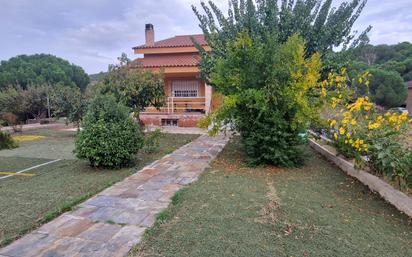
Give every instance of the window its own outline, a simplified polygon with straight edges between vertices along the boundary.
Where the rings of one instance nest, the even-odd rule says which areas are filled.
[[[178,126],[178,119],[161,119],[162,126]]]
[[[172,82],[172,96],[175,97],[196,97],[198,96],[199,86],[199,82],[196,80],[175,80],[173,81]]]

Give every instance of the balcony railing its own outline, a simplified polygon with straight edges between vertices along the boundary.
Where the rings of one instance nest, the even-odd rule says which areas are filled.
[[[206,101],[205,97],[167,97],[165,104],[165,106],[160,108],[159,110],[153,107],[149,107],[145,109],[145,113],[165,113],[169,114],[188,113],[195,112],[206,113]]]

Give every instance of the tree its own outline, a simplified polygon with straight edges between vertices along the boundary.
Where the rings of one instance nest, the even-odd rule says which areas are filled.
[[[210,115],[203,125],[213,124],[215,133],[223,124],[231,126],[240,133],[250,162],[257,164],[264,163],[286,166],[296,166],[302,162],[302,155],[298,147],[302,142],[299,133],[304,132],[309,122],[319,117],[318,112],[322,103],[317,86],[322,71],[321,59],[329,59],[334,48],[339,47],[345,49],[352,48],[367,41],[368,28],[357,37],[351,30],[353,24],[360,14],[367,1],[356,0],[342,4],[336,8],[331,8],[332,0],[321,1],[317,0],[282,0],[280,7],[277,0],[231,0],[227,16],[211,1],[202,4],[204,14],[200,13],[194,6],[193,9],[198,18],[206,40],[212,50],[208,52],[197,44],[202,57],[200,63],[202,78],[226,97],[223,106]]]
[[[25,99],[23,94],[23,90],[19,87],[12,87],[10,86],[1,91],[0,92],[0,112],[4,114],[5,113],[10,113],[14,114],[17,118],[17,122],[25,121],[27,118],[26,111],[24,105]]]
[[[402,78],[398,73],[391,71],[387,71],[380,69],[375,68],[370,70],[372,75],[369,88],[373,101],[378,104],[387,108],[397,107],[405,103],[407,95],[407,90],[404,82]]]
[[[107,72],[105,72],[101,71],[101,72],[94,74],[90,74],[89,76],[91,85],[93,83],[95,83],[99,81],[104,78],[107,74]]]
[[[404,104],[407,96],[407,90],[404,82],[400,74],[390,68],[384,69],[380,68],[380,66],[370,66],[363,62],[353,61],[348,66],[348,74],[351,79],[351,85],[356,91],[358,96],[369,95],[373,102],[386,108],[397,107]],[[360,83],[355,79],[361,74],[366,72],[370,72],[371,76],[368,88],[359,85]],[[390,65],[394,65],[393,62],[388,62],[386,68]]]
[[[357,54],[358,55],[360,60],[363,61],[369,65],[371,65],[375,63],[378,58],[376,51],[374,47],[374,46],[367,44],[369,45],[364,45],[366,46],[356,48]]]
[[[345,52],[346,57],[345,61],[349,62],[358,61],[363,62],[371,66],[370,68],[378,68],[390,71],[395,71],[403,77],[404,81],[408,81],[412,79],[412,44],[408,42],[403,42],[393,45],[379,45],[375,46],[371,45],[366,45],[355,48]]]
[[[124,53],[118,59],[120,63],[117,65],[111,65],[109,68],[109,73],[103,78],[101,82],[95,85],[93,91],[94,94],[106,94],[113,95],[116,99],[132,109],[136,115],[146,107],[151,106],[158,108],[164,105],[164,76],[162,72],[154,72],[144,69],[138,64],[130,62],[130,61]]]
[[[39,119],[44,118],[48,116],[48,112],[49,104],[48,99],[52,91],[52,87],[48,85],[29,85],[26,91],[19,87],[9,87],[0,92],[0,108],[3,113],[11,113],[17,116],[19,123],[23,122],[30,118]]]
[[[404,63],[406,68],[404,74],[403,72],[402,76],[405,82],[406,81],[411,81],[412,79],[412,58],[410,58],[404,61]]]
[[[405,73],[406,69],[406,65],[402,62],[391,60],[379,65],[379,68],[389,71],[393,71],[401,75]]]
[[[143,145],[143,136],[139,126],[129,115],[129,109],[125,106],[116,102],[114,96],[98,96],[92,101],[82,122],[82,126],[83,130],[78,133],[75,142],[75,151],[78,158],[88,160],[91,166],[100,166],[112,168],[116,168],[124,166],[130,163],[139,150]]]
[[[34,55],[20,55],[12,58],[7,61],[1,61],[0,66],[0,90],[8,86],[19,86],[26,90],[29,85],[35,85],[48,84],[53,85],[60,84],[68,86],[75,86],[83,90],[86,88],[89,83],[89,78],[82,68],[73,64],[71,64],[67,61],[52,55],[42,54],[36,54]]]
[[[49,104],[48,99],[50,96],[51,87],[48,85],[34,85],[32,86],[28,86],[27,90],[23,90],[22,93],[24,101],[23,106],[24,111],[37,120],[38,119],[44,118],[48,116],[47,111],[48,113]]]
[[[203,78],[213,85],[209,77],[215,64],[215,59],[225,55],[228,42],[233,41],[240,32],[247,31],[252,39],[269,44],[274,41],[281,43],[286,42],[289,37],[297,33],[302,37],[305,43],[306,56],[310,56],[316,52],[320,53],[325,60],[334,48],[340,47],[344,49],[351,48],[367,41],[366,33],[370,30],[370,26],[357,37],[351,30],[352,26],[357,19],[366,4],[366,0],[354,0],[348,3],[343,3],[336,8],[332,8],[332,0],[323,1],[319,0],[282,0],[280,7],[277,0],[260,0],[256,1],[250,0],[231,0],[227,17],[211,0],[208,4],[201,2],[205,14],[201,14],[196,8],[192,7],[199,20],[200,26],[213,53],[209,54],[198,44],[198,48],[202,55],[202,59],[200,63]]]
[[[51,104],[53,112],[53,117],[66,117],[68,122],[72,122],[76,124],[79,129],[81,120],[85,113],[86,113],[88,100],[84,93],[81,92],[79,88],[75,87],[60,86],[56,86],[51,93]]]
[[[226,56],[218,59],[215,68],[210,76],[217,90],[225,95],[225,100],[223,106],[206,119],[206,125],[214,124],[214,131],[218,130],[224,125],[229,125],[240,133],[245,146],[249,162],[253,164],[266,163],[290,167],[302,164],[302,154],[298,146],[303,143],[298,133],[304,132],[309,121],[316,118],[320,102],[315,91],[317,82],[320,78],[321,63],[319,54],[315,54],[306,59],[303,41],[299,36],[294,35],[285,43],[264,44],[252,40],[247,32],[239,33],[238,39],[228,45]]]

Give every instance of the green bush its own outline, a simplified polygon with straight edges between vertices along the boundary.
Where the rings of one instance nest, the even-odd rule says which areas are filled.
[[[371,145],[368,156],[369,158],[369,164],[373,171],[386,176],[397,182],[400,188],[407,188],[412,189],[412,154],[411,150],[403,145],[397,140],[392,137],[384,137]]]
[[[9,133],[1,131],[0,132],[0,150],[5,149],[12,149],[18,147],[18,145]]]
[[[78,158],[88,160],[91,166],[100,166],[112,168],[118,168],[129,164],[137,153],[143,146],[143,136],[139,126],[129,115],[129,109],[126,107],[116,102],[114,98],[109,96],[98,96],[92,101],[84,118],[82,124],[83,130],[78,133],[75,144],[76,147],[75,151]]]
[[[144,145],[143,150],[147,153],[152,153],[159,150],[160,144],[160,140],[163,136],[163,134],[161,130],[159,129],[157,129],[152,132],[147,133],[144,139]]]
[[[241,134],[247,155],[247,159],[248,163],[255,165],[263,163],[275,164],[287,167],[292,167],[303,163],[303,156],[299,145],[304,144],[299,135],[299,129],[290,125],[289,121],[285,119],[284,114],[272,103],[266,100],[264,94],[260,92],[254,92],[254,90],[250,90],[239,97],[233,112],[237,129]]]

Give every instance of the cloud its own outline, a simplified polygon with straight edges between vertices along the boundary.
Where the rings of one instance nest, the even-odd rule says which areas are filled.
[[[144,42],[144,23],[152,23],[155,27],[156,39],[161,39],[180,34],[200,33],[198,22],[191,9],[192,4],[199,6],[200,0],[123,0],[119,1],[107,0],[15,0],[11,1],[0,1],[0,33],[2,37],[0,52],[0,59],[7,59],[18,54],[49,53],[57,55],[85,68],[87,72],[92,73],[107,69],[107,65],[116,61],[116,57],[122,52],[126,52],[130,57],[134,58],[131,48]],[[369,25],[375,26],[369,35],[372,43],[395,43],[406,40],[412,40],[412,14],[410,10],[410,0],[385,1],[381,0],[369,0],[367,6],[355,25],[355,29],[361,31]],[[216,4],[223,9],[227,9],[227,0],[215,0]]]
[[[394,44],[405,41],[412,41],[412,35],[412,12],[410,11],[411,1],[409,0],[398,0],[394,1],[386,0],[369,0],[363,12],[356,23],[354,27],[360,31],[370,25],[374,26],[369,34],[370,39],[372,44]]]

